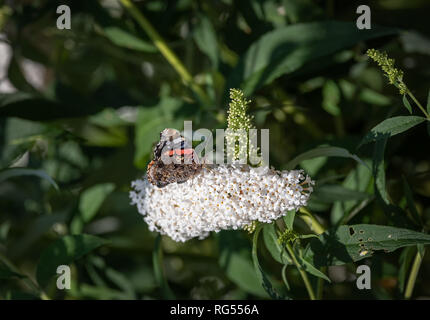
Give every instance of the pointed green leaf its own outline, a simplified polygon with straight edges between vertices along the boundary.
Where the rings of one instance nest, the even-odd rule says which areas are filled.
[[[288,254],[282,245],[279,243],[274,223],[269,224],[264,224],[263,231],[263,237],[265,245],[268,250],[276,261],[282,264],[290,264],[291,260]]]
[[[312,149],[299,155],[286,164],[286,170],[291,170],[295,168],[301,161],[315,158],[320,157],[336,157],[351,158],[367,167],[367,165],[357,156],[351,153],[347,150],[343,148],[337,147],[317,147],[319,148]]]
[[[312,263],[311,263],[307,261],[303,258],[299,256],[298,257],[299,262],[304,270],[309,273],[319,278],[321,278],[331,283],[331,280],[322,272],[313,266]]]
[[[384,138],[386,135],[390,137],[398,134],[408,130],[413,127],[425,121],[427,118],[416,116],[398,116],[391,118],[387,119],[380,123],[372,129],[370,131],[363,139],[359,145],[360,146],[368,143],[374,141]]]
[[[411,115],[412,113],[412,108],[408,100],[406,95],[403,95],[403,96],[402,100],[404,105],[409,112]]]
[[[373,172],[376,189],[382,199],[386,205],[390,204],[390,203],[386,189],[384,156],[386,144],[388,139],[388,135],[385,135],[385,139],[381,139],[377,140],[374,148],[373,161]]]
[[[286,225],[287,229],[292,230],[293,230],[293,226],[296,213],[296,211],[294,210],[289,210],[286,215],[284,215],[283,219]]]
[[[319,186],[317,185],[312,196],[319,201],[324,202],[330,203],[338,201],[349,201],[354,200],[358,201],[367,199],[371,196],[367,193],[348,189],[340,185],[332,184],[327,184]]]
[[[144,52],[153,53],[157,52],[157,48],[151,43],[143,40],[136,36],[124,30],[117,27],[105,27],[104,32],[106,37],[117,46],[135,50]]]

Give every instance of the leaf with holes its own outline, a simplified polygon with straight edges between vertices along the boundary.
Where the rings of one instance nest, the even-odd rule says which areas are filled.
[[[311,239],[308,249],[305,255],[305,260],[313,262],[314,266],[341,265],[347,263],[361,260],[372,256],[375,251],[382,250],[385,252],[391,252],[402,247],[411,246],[419,244],[430,244],[430,235],[416,231],[400,228],[386,226],[363,224],[357,225],[344,225],[340,227],[335,231],[328,231],[321,235],[316,239]]]

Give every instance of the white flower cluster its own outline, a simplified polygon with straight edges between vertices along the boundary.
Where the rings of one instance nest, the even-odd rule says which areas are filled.
[[[227,229],[241,229],[255,221],[267,223],[271,222],[286,214],[290,210],[297,210],[301,207],[306,205],[312,190],[313,181],[302,170],[278,171],[264,167],[254,168],[244,165],[225,165],[212,168],[203,168],[201,173],[181,184],[173,183],[161,188],[152,185],[144,178],[132,182],[133,191],[130,192],[131,203],[137,205],[138,211],[142,214],[151,231],[156,231],[167,235],[176,241],[184,242],[195,237],[202,239],[208,236],[211,231],[217,232]]]

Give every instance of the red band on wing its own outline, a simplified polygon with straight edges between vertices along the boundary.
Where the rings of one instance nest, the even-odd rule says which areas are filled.
[[[193,154],[194,150],[190,148],[191,149],[178,149],[170,150],[166,152],[169,156],[171,156],[175,154],[180,155]]]

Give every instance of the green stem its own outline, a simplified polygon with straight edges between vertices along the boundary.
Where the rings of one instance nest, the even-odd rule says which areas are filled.
[[[420,103],[410,91],[409,89],[407,92],[407,93],[412,100],[413,100],[415,104],[419,107],[426,117],[426,118],[430,120],[430,116],[426,111],[422,105]]]
[[[316,298],[314,291],[308,277],[306,272],[303,270],[294,253],[293,249],[289,243],[286,243],[286,247],[294,263],[298,269],[300,274],[302,278],[311,300],[315,300]]]
[[[323,296],[324,280],[323,278],[318,278],[317,291],[317,299],[320,300],[321,300]],[[326,267],[322,267],[321,266],[320,271],[325,274],[327,269]]]
[[[50,300],[50,299],[47,295],[30,277],[26,276],[25,278],[21,279],[30,289],[38,293],[40,298],[43,300]],[[7,257],[0,252],[0,261],[1,261],[12,271],[19,274],[23,274],[19,269],[19,268],[14,265]]]
[[[407,284],[405,292],[405,299],[410,299],[412,295],[418,273],[425,253],[425,251],[422,252],[422,255],[419,250],[417,251],[411,270]]]
[[[309,227],[312,230],[317,234],[321,234],[325,232],[325,229],[314,216],[310,211],[303,207],[299,209],[300,215],[299,215],[302,219]]]
[[[169,47],[161,36],[154,28],[144,15],[136,7],[130,0],[119,0],[122,4],[147,34],[161,53],[176,71],[180,76],[186,85],[190,87],[202,103],[209,105],[210,101],[207,95],[199,85],[194,82],[193,77],[173,51]]]

